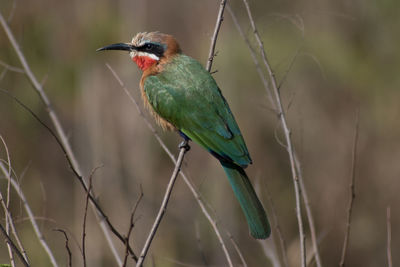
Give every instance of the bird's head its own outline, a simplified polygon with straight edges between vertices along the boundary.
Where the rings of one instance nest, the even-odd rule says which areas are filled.
[[[132,60],[137,64],[140,69],[144,71],[153,66],[164,60],[166,60],[180,52],[179,46],[176,40],[171,35],[165,34],[158,32],[143,32],[135,35],[130,43],[118,43],[110,45],[97,49],[97,51],[110,50],[120,50],[129,51],[129,54]]]

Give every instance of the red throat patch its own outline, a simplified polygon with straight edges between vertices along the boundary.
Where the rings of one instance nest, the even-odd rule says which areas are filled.
[[[132,58],[132,59],[142,71],[144,71],[150,67],[158,61],[154,59],[146,56],[136,56]]]

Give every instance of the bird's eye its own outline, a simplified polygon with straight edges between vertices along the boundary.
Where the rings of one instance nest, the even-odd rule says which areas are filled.
[[[149,49],[152,48],[152,44],[150,43],[146,43],[144,46],[145,49]]]

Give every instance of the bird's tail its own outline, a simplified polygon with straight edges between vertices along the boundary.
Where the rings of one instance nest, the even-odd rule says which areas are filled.
[[[267,216],[263,207],[257,196],[251,183],[245,172],[241,167],[237,165],[232,163],[228,163],[221,161],[224,170],[227,175],[235,195],[239,202],[246,218],[252,236],[257,239],[264,239],[269,237],[271,231]]]

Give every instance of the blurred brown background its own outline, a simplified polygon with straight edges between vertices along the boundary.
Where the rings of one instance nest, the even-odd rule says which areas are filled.
[[[300,52],[281,90],[295,146],[300,158],[316,224],[323,266],[338,266],[344,237],[351,168],[351,154],[357,109],[361,110],[356,170],[356,190],[346,266],[386,266],[386,206],[392,206],[392,248],[394,265],[400,263],[399,214],[400,135],[399,74],[400,64],[399,1],[311,1],[266,1],[254,0],[250,3],[271,63],[279,80],[284,76],[296,51]],[[127,42],[139,31],[159,31],[172,34],[178,39],[184,52],[205,64],[220,1],[104,0],[93,1],[1,0],[0,11],[6,18],[13,14],[9,23],[35,75],[44,83],[44,87],[67,132],[85,175],[89,174],[94,167],[103,165],[95,174],[93,182],[99,201],[113,223],[125,234],[128,227],[130,212],[140,192],[139,185],[143,187],[144,197],[136,214],[136,221],[132,236],[133,249],[139,253],[161,202],[173,165],[105,65],[109,63],[115,69],[137,100],[140,100],[139,81],[141,73],[124,52],[95,53],[96,48],[116,42]],[[226,12],[217,45],[218,54],[213,64],[214,76],[231,106],[255,163],[246,170],[261,192],[260,196],[269,212],[271,208],[265,188],[270,191],[287,245],[290,266],[298,266],[299,245],[293,186],[287,153],[276,140],[276,135],[283,140],[278,120],[273,112],[248,50],[235,27],[230,15]],[[78,245],[81,239],[85,194],[70,170],[61,150],[48,132],[13,100],[0,93],[0,133],[7,143],[14,169],[48,243],[61,266],[68,265],[63,235],[52,230],[61,227],[69,233],[74,266],[82,266]],[[180,266],[176,261],[197,266],[224,266],[226,262],[215,235],[183,181],[178,178],[167,213],[152,245],[146,266]],[[261,244],[250,237],[242,214],[222,169],[214,158],[194,144],[185,159],[184,170],[196,185],[208,203],[215,209],[220,227],[232,233],[250,266],[271,266]],[[8,71],[1,76],[0,88],[10,91],[51,126],[50,121],[42,103],[23,74]],[[33,266],[50,266],[47,257],[34,235],[17,195],[13,192],[11,206],[22,239]],[[91,210],[88,211],[87,254],[89,266],[116,266],[115,262]],[[0,34],[0,61],[15,66],[21,66],[2,28]],[[256,44],[242,1],[233,0],[230,4],[245,32],[256,48]],[[176,153],[180,138],[174,133],[163,133],[157,128],[170,149]],[[4,241],[0,245],[0,263],[10,262]],[[235,264],[241,263],[232,246],[224,235]],[[308,223],[305,224],[309,254],[311,252]],[[3,178],[0,182],[1,190],[5,194],[6,182]],[[124,256],[124,246],[115,241],[120,253]],[[273,251],[271,238],[265,245]],[[1,145],[0,158],[7,158]]]

